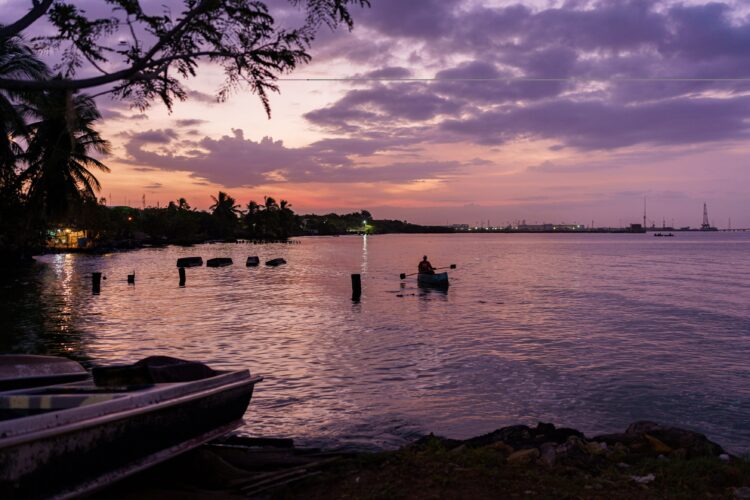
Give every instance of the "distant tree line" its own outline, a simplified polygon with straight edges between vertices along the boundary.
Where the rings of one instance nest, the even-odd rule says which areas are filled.
[[[143,244],[193,244],[212,240],[233,241],[239,239],[262,241],[283,241],[293,236],[316,235],[373,234],[398,233],[435,233],[454,232],[451,228],[440,226],[423,226],[395,220],[375,220],[367,210],[347,214],[299,215],[292,210],[292,205],[286,200],[277,201],[269,196],[264,197],[263,204],[252,200],[243,208],[233,197],[224,192],[219,192],[208,211],[197,210],[191,207],[184,197],[170,203],[165,207],[150,207],[143,209],[127,207],[108,207],[103,204],[95,204],[82,212],[76,222],[76,228],[87,230],[97,246],[129,247]]]
[[[165,209],[106,209],[95,197],[101,186],[94,173],[109,171],[100,159],[109,152],[110,146],[93,127],[101,117],[93,98],[105,94],[143,110],[158,99],[171,109],[175,99],[184,100],[189,95],[182,82],[196,75],[200,62],[208,61],[222,67],[225,80],[217,91],[216,100],[225,100],[234,90],[245,89],[257,94],[270,117],[269,93],[278,91],[277,78],[311,60],[308,50],[320,27],[353,26],[350,8],[369,6],[369,0],[287,0],[305,14],[301,27],[289,30],[277,25],[265,2],[256,0],[183,0],[181,6],[144,5],[138,0],[104,0],[109,7],[103,17],[96,17],[70,0],[28,0],[29,9],[21,18],[0,25],[0,265],[23,261],[43,247],[52,228],[73,225],[114,237],[131,235],[136,228],[146,230],[161,238],[194,239],[196,234],[225,237],[240,231],[237,208],[219,196],[211,214],[198,213],[176,204]],[[284,237],[291,233],[295,221],[282,203],[248,209],[248,233]],[[51,53],[58,63],[51,68],[38,57],[42,53]],[[35,25],[40,36],[24,36]],[[85,90],[96,90],[94,97],[79,93]]]

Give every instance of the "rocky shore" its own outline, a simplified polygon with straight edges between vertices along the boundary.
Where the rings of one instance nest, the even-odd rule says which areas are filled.
[[[589,437],[576,430],[540,422],[536,427],[519,425],[502,428],[488,434],[465,440],[456,440],[430,435],[396,451],[373,453],[335,453],[294,448],[290,440],[269,440],[234,437],[208,445],[103,492],[105,496],[152,498],[176,497],[185,498],[415,498],[624,498],[723,498],[750,499],[750,460],[728,454],[722,447],[696,432],[650,422],[636,422],[620,433]]]

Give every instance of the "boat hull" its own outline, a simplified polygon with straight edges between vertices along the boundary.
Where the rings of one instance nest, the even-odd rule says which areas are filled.
[[[420,273],[417,275],[418,285],[425,286],[445,288],[449,286],[448,272],[444,272],[442,273],[430,274],[426,274]]]
[[[142,400],[128,405],[128,401],[114,402],[115,411],[107,410],[106,405],[93,405],[54,413],[58,415],[41,415],[28,418],[33,431],[0,439],[0,498],[67,498],[90,492],[197,446],[239,426],[250,401],[255,383],[261,379],[251,378],[248,372],[234,372],[195,383],[194,390],[173,394],[161,401]],[[230,375],[226,380],[214,380]]]

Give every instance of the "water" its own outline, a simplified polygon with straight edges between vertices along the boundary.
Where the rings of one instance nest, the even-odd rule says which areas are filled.
[[[38,259],[46,264],[13,279],[23,287],[4,285],[0,292],[0,351],[65,354],[92,364],[131,362],[149,355],[164,354],[200,360],[221,368],[246,368],[264,377],[251,403],[244,431],[253,435],[294,437],[299,444],[362,448],[393,448],[427,431],[464,439],[509,424],[547,421],[578,428],[589,434],[618,431],[634,420],[649,419],[696,429],[737,452],[750,452],[750,234],[680,233],[668,240],[645,235],[405,235],[302,238],[297,245],[208,245],[186,248],[149,249],[105,256],[51,255]],[[398,274],[413,272],[423,253],[436,265],[456,264],[449,292],[420,289],[412,276],[402,284]],[[192,255],[233,257],[234,267],[187,269],[187,287],[179,288],[175,259]],[[279,268],[245,268],[245,257],[256,254],[264,260],[281,255],[290,263]],[[350,274],[362,272],[363,296],[360,304],[351,303]],[[103,271],[102,295],[91,296],[90,272]],[[135,270],[137,285],[128,287],[125,276]]]

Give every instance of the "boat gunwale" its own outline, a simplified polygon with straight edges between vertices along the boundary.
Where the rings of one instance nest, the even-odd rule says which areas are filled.
[[[146,413],[181,404],[245,385],[254,385],[264,379],[259,376],[251,376],[248,369],[221,374],[215,377],[194,381],[199,383],[197,387],[191,382],[178,383],[144,394],[139,394],[79,407],[52,411],[46,414],[24,417],[21,421],[13,419],[0,423],[0,451],[28,442],[82,429],[97,426],[124,419],[139,413]],[[143,401],[146,396],[161,395],[162,401]],[[225,383],[227,378],[232,378],[242,377],[229,383]],[[202,382],[214,382],[209,384],[199,384]],[[163,399],[166,393],[168,399]]]

